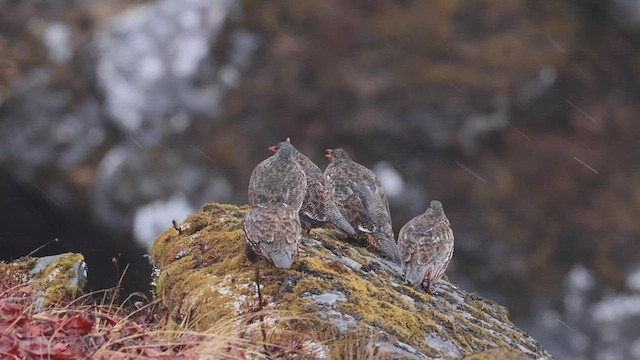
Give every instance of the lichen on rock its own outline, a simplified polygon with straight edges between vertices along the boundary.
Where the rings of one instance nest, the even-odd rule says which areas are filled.
[[[62,254],[42,257],[25,257],[5,265],[11,268],[13,272],[24,274],[23,282],[28,284],[36,295],[34,301],[34,305],[38,307],[45,307],[56,304],[63,299],[71,299],[83,288],[86,283],[87,273],[87,267],[82,254],[76,253],[66,253]]]
[[[265,327],[269,342],[296,344],[288,348],[315,358],[337,358],[378,355],[382,357],[427,359],[432,358],[460,358],[473,355],[481,358],[492,351],[538,358],[552,358],[537,342],[509,321],[506,309],[489,301],[468,293],[445,280],[435,283],[433,296],[404,285],[398,265],[382,258],[357,244],[341,241],[334,230],[314,229],[302,242],[299,255],[291,269],[277,269],[261,259],[257,264],[260,268],[264,310],[259,315],[264,321],[261,325],[249,326],[258,322],[255,276],[256,266],[247,260],[244,250],[245,242],[242,226],[247,207],[219,204],[206,204],[177,227],[168,229],[157,238],[150,254],[158,270],[155,292],[168,308],[174,324],[205,332],[222,319],[236,319],[238,336],[249,340],[262,341],[260,327]]]

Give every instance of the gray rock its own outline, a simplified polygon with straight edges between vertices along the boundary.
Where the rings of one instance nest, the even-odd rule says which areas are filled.
[[[36,295],[34,302],[36,306],[47,306],[63,299],[68,298],[72,298],[75,294],[83,289],[87,281],[88,269],[83,256],[75,253],[64,253],[66,254],[55,255],[38,258],[27,258],[21,261],[28,263],[29,269],[29,278],[27,282],[33,289]]]

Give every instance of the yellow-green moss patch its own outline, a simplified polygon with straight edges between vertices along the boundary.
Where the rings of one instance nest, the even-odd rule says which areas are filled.
[[[39,295],[40,301],[39,305],[45,307],[57,303],[63,299],[69,299],[74,297],[77,293],[79,289],[78,284],[73,280],[77,278],[75,267],[84,263],[84,257],[78,253],[69,253],[58,256],[45,267],[38,271],[33,272],[33,267],[37,265],[38,259],[28,259],[26,262],[32,271],[29,283]]]
[[[507,347],[499,347],[501,348],[496,348],[480,353],[471,355],[464,358],[464,360],[526,360],[530,358],[514,349]]]

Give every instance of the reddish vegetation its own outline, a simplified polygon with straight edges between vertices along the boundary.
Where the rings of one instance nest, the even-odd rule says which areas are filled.
[[[248,330],[260,318],[251,314],[213,324],[207,333],[190,331],[188,320],[176,327],[167,324],[167,312],[156,302],[132,301],[133,295],[120,305],[114,301],[120,295],[114,290],[84,295],[76,299],[69,299],[48,307],[34,306],[38,291],[25,283],[28,273],[0,261],[0,359],[54,359],[61,360],[90,358],[95,359],[131,359],[148,358],[169,360],[174,359],[190,359],[206,354],[216,358],[243,359],[249,354],[257,358],[274,358],[307,356],[305,345],[306,337],[299,334],[290,334],[282,338],[269,334],[266,343],[251,341]],[[101,295],[100,300],[96,301],[97,295]]]
[[[153,305],[134,306],[115,305],[104,297],[101,305],[97,304],[88,296],[47,308],[34,307],[35,291],[29,286],[20,282],[23,275],[9,269],[6,264],[0,263],[0,358],[42,359],[41,358],[66,360],[92,357],[100,359],[149,357],[164,359],[185,359],[202,340],[193,335],[168,338],[158,331],[159,318],[153,311]]]

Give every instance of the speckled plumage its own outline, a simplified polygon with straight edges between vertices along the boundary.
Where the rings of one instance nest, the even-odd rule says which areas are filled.
[[[388,202],[379,180],[371,170],[353,161],[343,149],[328,149],[326,157],[329,157],[331,161],[324,173],[337,205],[343,215],[355,230],[358,238],[364,239],[375,247],[380,249],[393,260],[399,261],[399,256],[393,232]]]
[[[274,155],[266,159],[256,166],[250,178],[248,193],[249,203],[251,207],[245,219],[244,228],[248,247],[256,254],[273,263],[278,268],[290,268],[297,254],[301,233],[299,213],[306,191],[306,177],[303,170],[295,160],[294,153],[295,149],[288,143],[279,148]]]
[[[427,210],[422,214],[414,218],[401,228],[398,238],[398,245],[402,261],[402,267],[405,273],[405,280],[415,287],[421,287],[430,293],[433,291],[432,287],[443,275],[453,255],[454,247],[454,236],[448,219],[445,214],[441,203],[434,199]]]
[[[244,226],[247,242],[251,249],[254,253],[261,256],[279,268],[290,268],[298,252],[298,247],[301,237],[301,227],[297,209],[289,205],[280,203],[282,204],[258,204],[251,207],[246,216]]]
[[[309,230],[315,227],[319,227],[327,223],[351,236],[356,236],[356,232],[353,228],[341,213],[336,204],[332,193],[320,168],[307,157],[291,145],[294,150],[294,157],[305,173],[307,182],[306,193],[299,213],[301,222],[303,229]],[[277,150],[286,143],[290,143],[288,138],[286,141],[272,147],[272,150]]]
[[[251,175],[249,183],[248,194],[249,205],[269,203],[284,203],[296,208],[300,209],[306,193],[306,177],[302,169],[295,159],[295,152],[298,152],[292,145],[288,144],[286,146],[282,146],[275,154],[258,164],[254,169]]]

